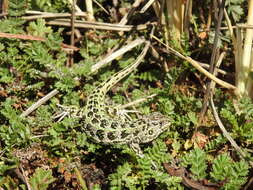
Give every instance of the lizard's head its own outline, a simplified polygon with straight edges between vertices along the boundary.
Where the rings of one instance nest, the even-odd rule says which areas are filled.
[[[160,113],[156,112],[155,112],[151,114],[141,119],[141,120],[146,121],[142,123],[142,126],[139,126],[142,130],[139,135],[139,136],[141,143],[146,143],[151,141],[157,138],[160,134],[168,129],[171,123],[170,123],[169,119]]]

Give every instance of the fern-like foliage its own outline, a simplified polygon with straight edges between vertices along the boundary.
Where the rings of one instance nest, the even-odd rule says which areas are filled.
[[[207,157],[205,152],[202,150],[198,148],[193,150],[188,154],[186,154],[183,158],[183,162],[182,164],[187,167],[188,166],[190,166],[190,171],[192,172],[193,176],[191,176],[195,179],[199,179],[197,180],[203,179],[206,177],[206,173],[207,165],[206,161]]]
[[[9,16],[17,16],[15,17],[23,15],[28,7],[27,6],[27,1],[25,0],[10,0],[8,1],[9,5]]]
[[[27,7],[26,6],[26,0],[9,0],[8,3],[9,3],[8,14],[9,15],[8,19],[1,19],[0,22],[0,30],[1,32],[12,33],[16,34],[17,33],[23,33],[23,26],[22,26],[25,22],[25,20],[22,20],[19,16],[23,15],[25,12]],[[0,39],[0,41],[6,41],[6,39]]]
[[[243,9],[243,2],[245,2],[245,0],[230,0],[226,1],[226,4],[228,8],[227,8],[229,15],[230,13],[235,22],[238,22],[240,19],[244,14]]]
[[[246,175],[247,177],[249,171],[249,167],[247,163],[243,160],[238,162],[233,161],[231,157],[227,154],[226,153],[218,155],[215,159],[211,161],[211,167],[212,165],[211,171],[209,174],[207,173],[208,169],[207,164],[208,159],[207,158],[207,154],[202,150],[198,148],[193,150],[188,154],[187,154],[182,158],[182,162],[181,164],[185,167],[190,167],[190,170],[192,174],[192,178],[198,179],[204,179],[210,176],[213,181],[217,183],[218,182],[223,182],[224,184],[222,188],[221,189],[231,190],[235,190],[240,189],[240,188],[246,181]]]
[[[250,99],[248,98],[244,98],[239,101],[238,105],[237,105],[239,110],[237,112],[235,109],[232,103],[229,101],[226,102],[224,108],[221,109],[221,116],[228,122],[227,124],[231,126],[234,137],[239,137],[249,142],[249,143],[253,142],[253,127],[252,129],[253,123],[253,105]]]
[[[6,148],[10,147],[13,145],[19,145],[27,143],[28,140],[31,135],[31,132],[29,126],[24,123],[22,119],[17,113],[11,105],[15,103],[12,99],[7,99],[0,108],[2,108],[0,112],[4,118],[4,120],[8,121],[8,123],[4,123],[0,128],[0,142],[6,146]]]
[[[50,170],[45,170],[41,168],[37,168],[35,171],[34,175],[31,177],[29,181],[30,181],[31,186],[33,190],[46,190],[48,188],[49,184],[50,184],[55,181],[55,180],[52,175],[52,171]]]
[[[227,142],[227,139],[221,135],[219,135],[214,139],[213,139],[206,144],[205,147],[205,151],[208,151],[213,150],[219,148],[219,147]]]
[[[221,154],[213,161],[212,170],[210,174],[212,178],[216,181],[227,181],[223,187],[222,189],[231,190],[239,190],[241,186],[245,183],[247,178],[246,177],[248,174],[249,167],[247,163],[245,161],[233,162],[231,158],[226,154]]]
[[[64,10],[68,12],[69,10],[70,5],[69,1],[65,0],[30,0],[29,3],[29,4],[33,10],[36,10],[48,12],[60,12],[64,11]]]
[[[142,158],[137,157],[137,165],[133,164],[125,163],[117,168],[116,172],[110,175],[109,174],[110,184],[110,189],[123,189],[136,190],[148,188],[150,184],[155,182],[157,189],[182,189],[182,186],[180,185],[181,179],[180,177],[172,177],[167,174],[162,166],[162,162],[169,162],[170,158],[167,153],[167,148],[164,142],[160,140],[157,140],[152,147],[148,147],[145,151],[145,156]]]
[[[110,185],[110,189],[115,190],[122,189],[125,187],[129,188],[130,189],[136,189],[135,187],[138,183],[137,178],[133,177],[132,174],[132,168],[130,164],[128,162],[117,168],[116,172],[110,175],[109,174]]]

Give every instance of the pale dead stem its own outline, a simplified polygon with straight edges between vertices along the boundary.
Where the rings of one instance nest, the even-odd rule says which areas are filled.
[[[100,4],[97,0],[93,0],[93,2],[99,6],[107,15],[110,15],[110,12],[105,9],[101,4],[101,2]]]
[[[0,32],[0,38],[5,38],[20,39],[24,40],[41,41],[46,41],[46,38],[41,37],[37,36],[28,35],[22,34],[13,34]],[[61,43],[61,46],[65,52],[65,50],[78,51],[79,49],[79,48],[67,44]]]
[[[119,23],[121,25],[126,25],[126,24],[131,16],[132,16],[136,9],[143,1],[144,0],[135,0],[135,1],[132,5],[132,6],[129,11],[125,14]]]
[[[216,67],[213,74],[215,77],[217,74],[219,69],[217,68],[219,68],[221,64],[223,59],[224,59],[225,55],[225,52],[222,52],[220,55],[218,60],[216,64],[215,63]],[[216,83],[212,80],[210,86],[211,94],[213,94],[215,87]]]
[[[75,44],[75,19],[76,17],[75,12],[76,12],[75,10],[76,0],[73,0],[72,3],[72,7],[71,22],[71,37],[70,42],[71,40],[71,46],[74,46]],[[72,66],[74,63],[74,51],[70,51],[68,55],[69,57],[68,56],[67,66]]]
[[[92,0],[85,0],[86,10],[86,11],[88,14],[87,20],[89,21],[93,21],[96,19],[94,17],[93,4]]]
[[[98,62],[91,67],[91,71],[92,73],[96,71],[102,67],[118,57],[122,56],[124,54],[128,51],[141,44],[145,42],[145,40],[140,38],[137,39],[131,42],[125,46],[119,49],[108,56],[106,57],[102,60]]]
[[[75,27],[78,28],[97,29],[101,30],[120,31],[121,31],[142,30],[147,29],[148,26],[153,23],[144,24],[136,25],[125,25],[119,24],[105,23],[93,21],[91,21],[75,20]],[[34,11],[30,11],[26,13],[32,14],[32,13],[37,15],[26,16],[22,17],[22,19],[30,21],[30,20],[34,20],[38,18],[56,18],[47,22],[46,20],[46,24],[51,25],[62,26],[71,27],[71,22],[70,18],[68,19],[59,19],[59,18],[71,17],[71,14],[67,13],[54,13],[42,12]],[[77,16],[87,17],[87,14],[78,12],[74,14]]]
[[[128,107],[130,107],[145,101],[147,101],[147,99],[151,99],[156,96],[157,96],[157,94],[154,94],[147,96],[133,101],[123,105],[116,106],[116,109],[122,110]]]
[[[105,30],[118,31],[125,31],[138,30],[142,30],[147,29],[148,26],[152,24],[151,23],[149,24],[131,25],[125,25],[106,23],[96,22],[92,22],[76,20],[75,23],[76,28],[80,28],[95,29]],[[63,26],[70,27],[70,20],[68,19],[55,19],[53,20],[45,22],[49,25]]]
[[[140,11],[140,13],[144,13],[155,1],[156,0],[150,0],[147,2],[146,3],[142,8]]]
[[[231,24],[231,26],[221,27],[220,30],[229,30],[229,31],[231,35],[231,29],[235,29],[239,27],[245,29],[253,29],[253,25],[241,24],[236,24],[236,26],[232,26]],[[202,32],[207,31],[205,32],[209,31],[212,31],[216,29],[213,28],[209,28],[211,29],[200,29],[199,32]],[[227,20],[226,22],[228,22]],[[225,17],[226,19],[226,16]]]
[[[47,101],[54,96],[60,92],[56,89],[52,91],[42,98],[40,99],[26,110],[19,116],[21,117],[25,117],[31,113],[33,111],[43,104]]]
[[[22,174],[23,178],[28,190],[32,190],[31,186],[29,182],[29,179],[26,174],[22,166],[22,165],[21,163],[19,167],[21,171],[21,176]]]
[[[47,19],[48,18],[64,18],[69,17],[69,18],[71,17],[71,13],[52,13],[48,12],[32,11],[26,11],[26,14],[33,14],[29,16],[23,16],[20,18],[28,21],[35,20],[41,18]],[[79,17],[82,17],[86,18],[87,16],[87,14],[85,13],[76,12],[75,15]]]

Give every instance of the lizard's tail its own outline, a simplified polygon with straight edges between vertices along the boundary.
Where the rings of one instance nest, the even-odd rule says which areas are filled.
[[[110,77],[110,78],[99,85],[98,88],[99,89],[105,93],[109,91],[111,88],[113,86],[122,79],[133,71],[139,65],[146,54],[147,50],[149,49],[150,43],[149,41],[146,41],[146,44],[141,53],[137,58],[135,62],[126,67],[122,70],[116,73]]]

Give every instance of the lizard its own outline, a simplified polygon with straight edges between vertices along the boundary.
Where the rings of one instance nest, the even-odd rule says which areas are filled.
[[[108,91],[117,83],[122,79],[131,73],[139,65],[141,61],[144,57],[150,45],[150,41],[146,41],[146,44],[141,54],[140,54],[135,62],[129,65],[120,71],[116,73],[93,89],[90,95],[88,96],[86,106],[83,108],[81,122],[82,128],[88,136],[92,138],[95,142],[99,143],[108,144],[126,144],[130,146],[138,156],[142,157],[144,156],[140,147],[140,144],[150,142],[157,138],[160,134],[167,130],[171,123],[169,119],[160,113],[154,112],[148,115],[142,116],[140,118],[132,120],[126,120],[117,115],[113,116],[108,113],[108,110],[112,108],[105,103],[105,96]]]

